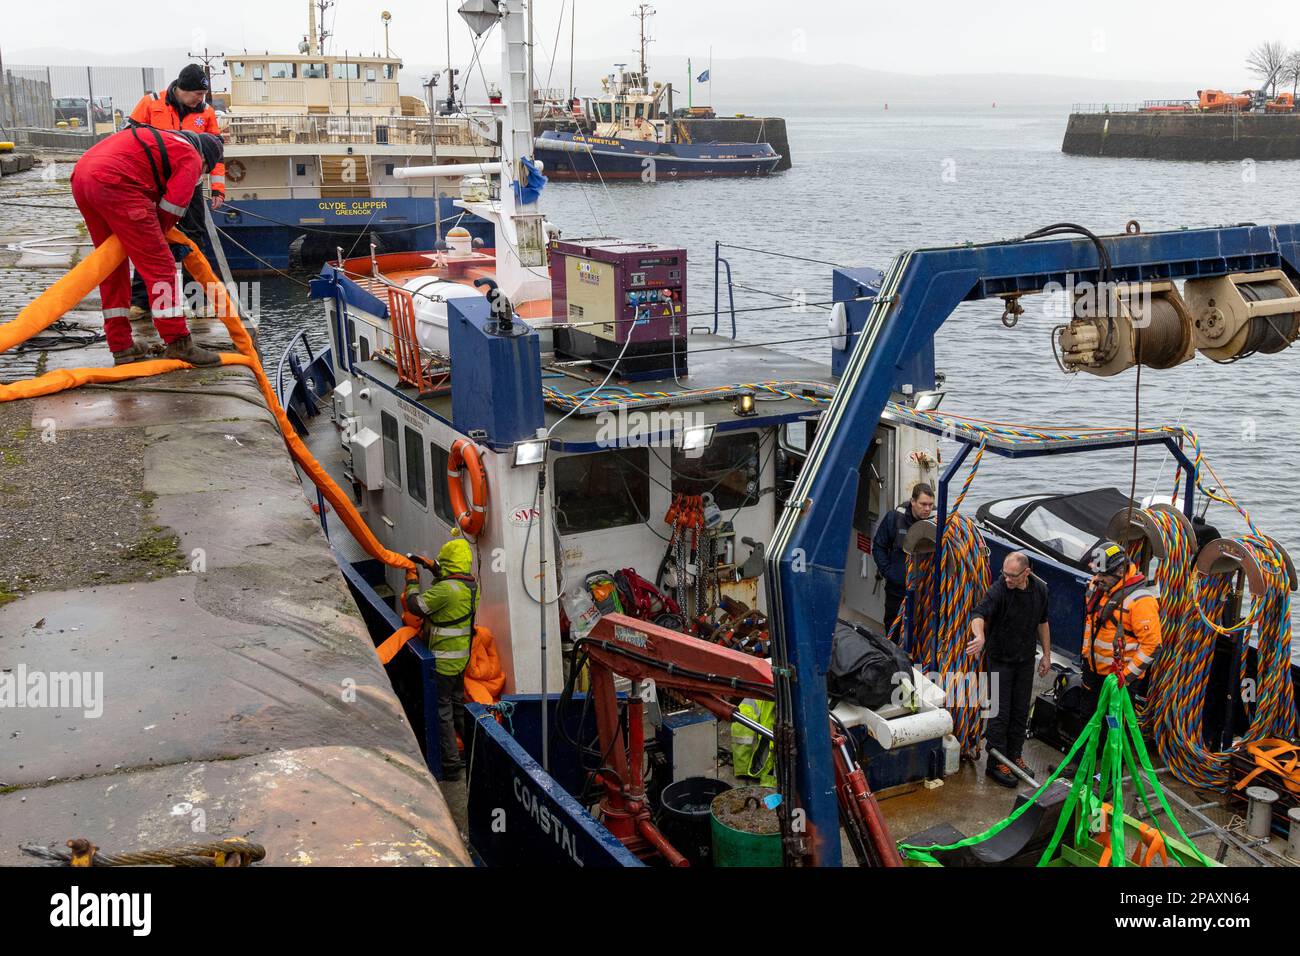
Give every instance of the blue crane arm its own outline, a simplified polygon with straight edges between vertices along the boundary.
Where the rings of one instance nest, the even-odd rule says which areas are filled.
[[[766,576],[778,703],[778,727],[789,731],[795,754],[793,774],[801,832],[810,840],[814,863],[835,866],[841,862],[832,754],[826,719],[826,675],[843,582],[844,564],[861,460],[868,450],[898,374],[918,349],[925,347],[960,303],[993,297],[1038,292],[1056,282],[1063,288],[1097,282],[1103,277],[1097,249],[1089,239],[1004,242],[912,251],[894,259],[863,328],[857,333],[835,397],[825,413],[806,462],[775,533],[768,557]],[[1114,282],[1129,282],[1197,278],[1281,268],[1300,276],[1300,223],[1274,226],[1244,226],[1103,237]]]

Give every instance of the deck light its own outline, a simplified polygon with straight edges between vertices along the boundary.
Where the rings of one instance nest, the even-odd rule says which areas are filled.
[[[682,451],[700,453],[712,443],[715,428],[714,424],[684,429],[682,440]]]
[[[917,393],[914,407],[918,411],[926,412],[936,410],[942,403],[947,393],[938,389],[933,391],[925,391]]]
[[[548,441],[535,439],[516,442],[513,447],[513,466],[517,467],[541,464],[544,460]]]
[[[742,417],[755,415],[756,411],[754,395],[740,395],[734,404],[733,409],[735,414]]]

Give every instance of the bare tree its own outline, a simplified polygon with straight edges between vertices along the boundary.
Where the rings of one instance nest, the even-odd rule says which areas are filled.
[[[1279,72],[1277,79],[1284,84],[1288,81],[1292,83],[1292,93],[1294,97],[1300,90],[1300,51],[1290,53]]]
[[[1280,74],[1291,54],[1280,41],[1269,41],[1258,46],[1249,54],[1246,63],[1250,72],[1263,80],[1261,88],[1269,88],[1272,95],[1276,96],[1276,89]]]

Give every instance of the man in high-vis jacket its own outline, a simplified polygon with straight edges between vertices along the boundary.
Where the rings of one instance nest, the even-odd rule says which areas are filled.
[[[1107,540],[1094,551],[1091,566],[1094,576],[1089,584],[1085,608],[1085,627],[1082,647],[1083,681],[1086,697],[1094,709],[1105,677],[1114,671],[1122,684],[1133,684],[1145,676],[1161,644],[1162,632],[1158,592],[1129,558],[1122,545]]]
[[[435,665],[442,767],[444,780],[458,780],[464,767],[457,745],[457,735],[464,739],[466,727],[464,676],[470,656],[474,622],[479,597],[477,583],[471,573],[473,555],[471,547],[462,537],[452,537],[439,552],[434,584],[421,593],[418,582],[410,582],[406,588],[406,608],[424,619],[428,646],[435,659]]]
[[[734,773],[745,782],[770,787],[776,787],[775,755],[771,740],[744,724],[733,721],[731,725],[732,762]],[[770,730],[775,727],[775,701],[745,699],[739,709],[742,715]]]
[[[177,277],[176,264],[165,235],[184,213],[200,176],[220,163],[224,150],[218,136],[158,130],[146,127],[129,127],[103,139],[81,156],[72,173],[72,193],[96,248],[115,234],[148,291],[150,310],[156,327],[166,346],[163,357],[184,361],[196,366],[221,364],[220,355],[193,344],[184,315],[184,304]],[[130,274],[126,260],[100,284],[106,338],[116,366],[149,358],[148,350],[134,342],[130,322]]]
[[[171,130],[187,130],[195,133],[221,135],[216,112],[205,100],[209,85],[205,70],[196,64],[190,64],[181,70],[176,80],[162,93],[148,92],[136,105],[129,117],[131,123]],[[200,179],[186,205],[186,211],[177,225],[181,232],[199,245],[206,232],[202,183]],[[209,179],[212,195],[211,205],[213,210],[219,209],[225,202],[225,165],[220,161],[211,168]],[[147,291],[138,274],[132,286],[132,305],[140,315],[149,311]]]

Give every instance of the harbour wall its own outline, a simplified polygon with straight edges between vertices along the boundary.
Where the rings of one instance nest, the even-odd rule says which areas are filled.
[[[1070,114],[1061,150],[1071,155],[1120,158],[1137,158],[1191,161],[1220,161],[1300,159],[1300,113],[1280,114],[1248,113],[1173,113],[1102,112]]]
[[[442,792],[430,773],[317,518],[312,514],[277,426],[249,369],[222,365],[0,403],[0,835],[0,866],[31,864],[20,843],[62,848],[67,839],[85,837],[109,854],[241,836],[265,847],[267,865],[465,865],[471,862]],[[24,220],[17,205],[0,205],[0,323],[6,322],[90,249],[83,244],[59,257],[47,245],[5,254],[5,242],[33,237],[33,229],[72,233],[76,209],[59,213],[48,183],[21,173],[44,204]],[[66,368],[112,366],[112,357],[101,342],[77,348],[72,330],[29,351],[0,353],[0,383]],[[233,350],[227,332],[215,319],[190,319],[195,338],[223,352]],[[64,316],[90,334],[102,324],[97,293]],[[148,320],[133,324],[137,343],[161,345]]]

